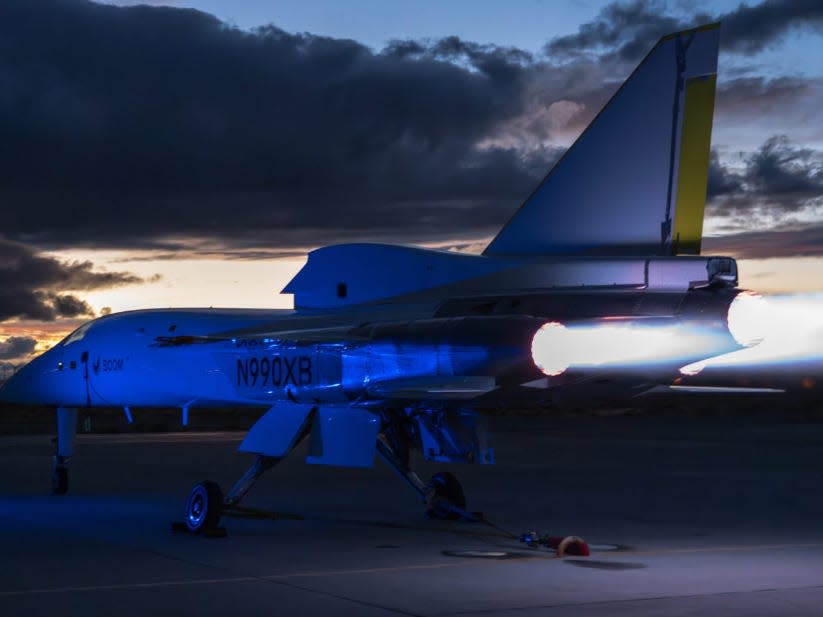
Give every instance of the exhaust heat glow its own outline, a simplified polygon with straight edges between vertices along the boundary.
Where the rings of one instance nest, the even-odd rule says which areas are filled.
[[[750,347],[759,343],[764,339],[768,331],[769,324],[772,318],[771,307],[763,297],[753,292],[745,291],[736,296],[730,305],[727,316],[727,320],[729,331],[737,343],[745,347]]]
[[[735,300],[729,310],[729,328],[736,340],[742,344],[746,341],[761,340],[758,345],[685,365],[679,370],[683,375],[694,376],[709,367],[727,368],[738,367],[753,367],[800,362],[823,362],[823,295],[793,295],[759,298],[749,294],[745,299],[741,293]]]
[[[534,336],[532,343],[532,357],[537,367],[546,375],[559,376],[571,367],[581,368],[611,366],[623,366],[659,362],[678,357],[684,353],[684,331],[678,326],[645,325],[634,323],[604,323],[568,326],[555,322],[550,322],[543,325]]]
[[[533,360],[538,368],[545,374],[549,376],[557,376],[563,373],[569,366],[560,356],[560,354],[552,354],[549,350],[551,345],[561,343],[565,336],[566,330],[565,326],[557,322],[550,322],[545,324],[538,330],[533,339],[531,352]]]

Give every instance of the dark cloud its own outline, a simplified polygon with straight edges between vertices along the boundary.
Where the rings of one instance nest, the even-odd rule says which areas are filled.
[[[727,167],[720,163],[717,151],[711,150],[708,174],[707,199],[709,202],[718,197],[726,195],[735,194],[744,190],[743,181],[740,175],[730,171]]]
[[[47,294],[47,296],[59,315],[65,317],[76,317],[88,315],[93,315],[93,310],[88,303],[72,295]]]
[[[74,244],[179,248],[189,237],[253,238],[257,246],[304,247],[342,239],[389,238],[412,242],[462,233],[489,233],[505,219],[545,170],[546,158],[504,146],[477,147],[485,138],[496,135],[501,123],[522,114],[530,57],[519,50],[477,45],[453,37],[429,44],[395,43],[379,54],[353,41],[287,33],[271,25],[251,33],[234,29],[199,11],[140,6],[122,8],[73,0],[0,3],[0,73],[0,126],[5,140],[0,155],[0,209],[6,236],[47,246]]]
[[[145,280],[127,272],[109,272],[95,271],[90,262],[65,262],[40,254],[34,249],[21,243],[0,239],[0,322],[14,317],[44,320],[88,316],[94,315],[91,306],[71,292],[80,292],[139,283]]]
[[[514,48],[478,44],[455,37],[423,41],[394,41],[378,52],[353,41],[285,32],[271,25],[252,32],[235,29],[200,11],[167,7],[101,5],[81,0],[29,0],[0,3],[0,213],[5,237],[44,247],[85,246],[152,249],[163,257],[228,255],[236,260],[291,255],[319,245],[350,240],[471,243],[498,230],[563,150],[545,143],[569,143],[615,90],[621,71],[609,58],[636,59],[662,34],[695,23],[695,16],[672,16],[665,5],[648,0],[612,4],[576,34],[550,42],[551,58],[539,57]],[[718,111],[740,116],[745,108],[780,108],[786,101],[810,98],[809,81],[745,77],[720,85]],[[815,7],[807,3],[766,2],[727,13],[726,22],[773,15],[772,29],[751,25],[763,45],[795,26],[817,24]],[[710,174],[710,196],[738,211],[753,191],[776,192],[776,170],[760,164],[769,184],[722,167],[715,157]],[[61,301],[67,288],[33,286],[21,314],[58,315],[86,310],[80,302]],[[74,290],[83,291],[83,272],[97,286],[103,273],[80,267],[72,272]],[[745,34],[733,27],[723,44],[741,50]],[[116,272],[109,284],[121,284]]]
[[[11,336],[0,342],[0,360],[18,360],[26,357],[33,353],[37,343],[36,339],[28,336]]]
[[[731,256],[741,259],[754,259],[788,257],[816,257],[823,256],[823,225],[815,224],[806,227],[744,232],[715,237],[706,237],[703,242],[703,252],[710,254],[722,254]]]
[[[383,51],[382,55],[398,59],[428,60],[443,61],[469,67],[492,77],[505,80],[519,80],[523,75],[523,67],[527,67],[535,61],[533,55],[521,49],[510,47],[503,47],[490,44],[481,44],[465,41],[455,35],[432,41],[423,42],[411,40],[391,41]]]
[[[738,154],[730,163],[722,164],[716,152],[712,152],[709,171],[707,214],[715,227],[726,232],[722,237],[709,237],[704,240],[704,251],[727,254],[741,258],[755,258],[823,255],[823,226],[818,222],[823,211],[823,152],[797,146],[783,136],[773,136],[754,152]]]
[[[615,55],[623,60],[635,61],[644,55],[658,38],[668,33],[715,21],[722,21],[721,48],[726,51],[741,53],[757,52],[782,39],[791,29],[801,28],[823,31],[823,4],[818,0],[766,0],[751,6],[742,3],[734,10],[720,14],[697,13],[677,16],[672,15],[667,3],[655,0],[634,0],[630,2],[615,2],[606,6],[593,21],[582,24],[575,34],[555,38],[546,45],[546,52],[551,55],[575,57],[582,54]]]
[[[823,96],[823,80],[817,78],[781,77],[769,79],[761,76],[748,76],[739,78],[722,80],[718,88],[715,111],[722,123],[731,123],[743,116],[750,120],[785,115],[799,116],[798,121],[808,120],[811,114],[820,114],[819,102]]]
[[[738,8],[718,17],[723,23],[722,43],[723,49],[736,52],[749,53],[759,51],[782,38],[792,28],[803,28],[818,31],[823,30],[823,4],[818,0],[767,0],[752,6],[741,3]]]
[[[572,56],[591,53],[616,53],[621,59],[634,61],[643,56],[661,36],[684,28],[682,20],[665,14],[666,4],[652,0],[635,0],[631,2],[615,2],[604,7],[595,19],[580,26],[577,33],[555,38],[547,44],[545,50],[549,55]]]
[[[786,137],[777,136],[768,140],[759,150],[748,158],[747,180],[757,193],[768,196],[778,196],[785,203],[790,200],[793,204],[792,209],[800,202],[807,199],[823,196],[823,158],[820,153],[808,148],[799,148],[790,143]]]
[[[720,164],[716,152],[712,153],[709,171],[708,214],[719,217],[747,216],[755,215],[761,219],[771,219],[778,222],[797,213],[823,207],[823,153],[812,149],[799,147],[793,144],[784,136],[774,136],[766,141],[757,151],[741,156],[742,167],[734,168]]]
[[[143,5],[166,6],[166,5],[171,6],[181,4],[181,0],[99,0],[101,3],[110,4],[121,6]]]

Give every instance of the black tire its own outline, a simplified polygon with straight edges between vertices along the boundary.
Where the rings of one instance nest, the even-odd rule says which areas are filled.
[[[60,466],[55,466],[52,471],[52,493],[56,495],[63,495],[67,493],[68,489],[68,468]]]
[[[199,533],[217,528],[221,517],[224,500],[222,492],[218,484],[212,481],[204,481],[195,485],[190,492],[186,503],[185,522],[187,529],[193,533]]]
[[[439,472],[431,477],[429,485],[434,491],[435,499],[431,507],[426,511],[429,517],[450,520],[457,520],[462,516],[448,507],[448,503],[462,510],[466,509],[466,501],[464,492],[462,486],[454,474],[447,472]]]

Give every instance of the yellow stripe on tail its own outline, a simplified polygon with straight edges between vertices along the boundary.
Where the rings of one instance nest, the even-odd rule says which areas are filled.
[[[712,123],[716,84],[716,74],[687,79],[685,90],[685,106],[679,162],[679,167],[674,224],[672,235],[672,254],[700,254],[703,222],[707,189]]]

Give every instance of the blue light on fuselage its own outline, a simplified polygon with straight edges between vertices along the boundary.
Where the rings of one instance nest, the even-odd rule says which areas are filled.
[[[153,310],[126,312],[102,317],[82,325],[59,344],[39,356],[17,372],[0,390],[0,400],[13,403],[74,406],[123,406],[175,406],[187,404],[195,399],[206,405],[230,402],[234,396],[231,389],[221,383],[223,379],[212,357],[198,346],[164,349],[156,346],[156,339],[172,332],[182,332],[190,336],[202,336],[221,331],[259,326],[292,312],[288,311],[191,309],[187,310]]]
[[[515,370],[528,373],[533,368],[527,348],[515,341],[531,337],[538,324],[518,318],[504,321],[496,318],[434,319],[382,326],[370,340],[314,342],[277,339],[266,335],[256,338],[252,332],[271,327],[275,313],[248,315],[240,311],[182,311],[139,311],[112,315],[90,322],[26,367],[4,392],[8,401],[68,406],[220,406],[230,404],[269,404],[284,400],[343,405],[364,398],[371,383],[404,378],[468,376],[495,376]],[[248,338],[234,335],[223,338],[218,333],[249,328]]]

